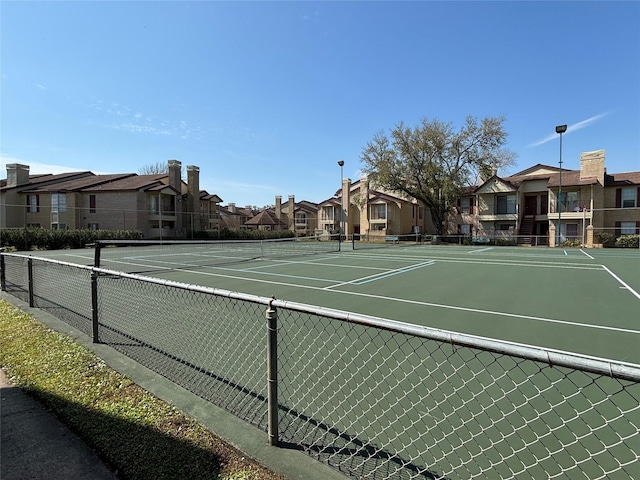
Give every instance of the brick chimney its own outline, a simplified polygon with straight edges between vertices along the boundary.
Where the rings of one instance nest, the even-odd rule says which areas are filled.
[[[289,195],[288,200],[288,219],[289,229],[295,232],[295,198],[293,195]]]
[[[203,229],[200,215],[195,215],[200,212],[200,199],[199,176],[199,167],[192,165],[187,165],[187,189],[188,193],[187,200],[187,205],[188,211],[194,214],[194,227],[197,231]]]
[[[279,195],[275,197],[275,214],[277,219],[280,220],[282,215],[282,197]]]
[[[595,177],[601,185],[604,185],[604,178],[606,170],[605,167],[605,150],[596,150],[598,151],[582,152],[580,156],[580,180],[591,177]]]
[[[14,187],[22,185],[25,185],[29,183],[29,172],[30,168],[28,165],[18,164],[6,164],[7,178],[7,187]]]
[[[177,160],[168,160],[168,169],[169,173],[168,175],[169,181],[169,185],[175,188],[178,192],[182,193],[181,182],[181,162]]]

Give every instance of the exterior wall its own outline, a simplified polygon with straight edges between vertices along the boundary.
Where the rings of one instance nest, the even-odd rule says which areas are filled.
[[[18,194],[16,190],[10,189],[0,195],[0,228],[16,228],[23,227],[25,223],[25,217],[26,201],[24,197]]]
[[[603,195],[604,199],[604,203],[603,208],[605,209],[602,213],[602,220],[599,224],[594,223],[594,228],[598,231],[607,231],[615,234],[616,226],[616,222],[640,222],[640,204],[639,206],[636,192],[636,207],[630,207],[624,208],[620,207],[616,207],[616,191],[621,186],[612,186],[604,189]],[[640,186],[636,185],[629,185],[628,188],[632,188],[637,191]]]
[[[25,223],[26,221],[26,226],[30,226],[39,225],[44,228],[51,228],[51,197],[49,193],[38,193],[39,203],[39,207],[37,212],[30,212],[28,208],[26,208],[26,212],[23,217]],[[20,195],[22,204],[26,206],[26,194]]]
[[[316,229],[318,225],[318,217],[317,213],[301,210],[295,211],[295,231],[297,235],[310,236],[314,234]]]

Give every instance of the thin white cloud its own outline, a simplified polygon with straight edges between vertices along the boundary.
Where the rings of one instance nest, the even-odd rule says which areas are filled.
[[[44,85],[39,83],[35,85],[38,89],[45,90],[48,88]]]
[[[609,114],[609,112],[605,112],[571,125],[568,125],[565,135],[572,132],[585,128],[589,126]],[[536,147],[544,144],[557,138],[559,135],[554,133],[527,146],[532,147]]]
[[[158,135],[167,136],[172,135],[172,131],[168,129],[158,128],[151,126],[141,125],[128,122],[130,123],[113,124],[108,126],[118,130],[125,130],[134,133],[142,133]]]

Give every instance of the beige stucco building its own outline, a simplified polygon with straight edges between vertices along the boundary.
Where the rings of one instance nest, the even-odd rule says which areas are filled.
[[[318,233],[327,234],[336,234],[341,233],[349,238],[353,236],[361,238],[369,237],[423,233],[432,231],[430,214],[414,199],[403,198],[397,194],[393,194],[371,186],[366,177],[352,183],[348,178],[343,180],[342,187],[333,197],[319,203],[318,220]]]
[[[20,164],[7,164],[7,179],[0,184],[0,228],[42,227],[49,229],[73,229],[140,230],[145,238],[185,238],[190,232],[212,228],[220,224],[219,206],[220,198],[199,189],[199,167],[187,166],[187,183],[181,180],[181,161],[169,160],[167,174],[139,175],[132,173],[105,175],[96,175],[89,171],[68,173],[57,175],[29,175],[29,166]]]
[[[578,244],[590,247],[599,245],[599,234],[606,232],[616,236],[640,233],[640,172],[632,172],[608,174],[605,167],[605,150],[581,153],[580,170],[570,170],[539,164],[507,177],[493,176],[480,185],[466,190],[448,220],[448,233],[468,235],[476,241],[488,239],[495,240],[514,241],[520,244],[554,246],[564,244]]]

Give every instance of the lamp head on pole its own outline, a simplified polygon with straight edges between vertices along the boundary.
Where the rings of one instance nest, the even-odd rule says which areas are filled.
[[[556,126],[555,129],[556,133],[561,134],[566,132],[567,130],[567,125],[558,125],[560,126]]]
[[[341,167],[343,167],[345,162],[341,160],[339,162],[338,160],[338,165]]]

